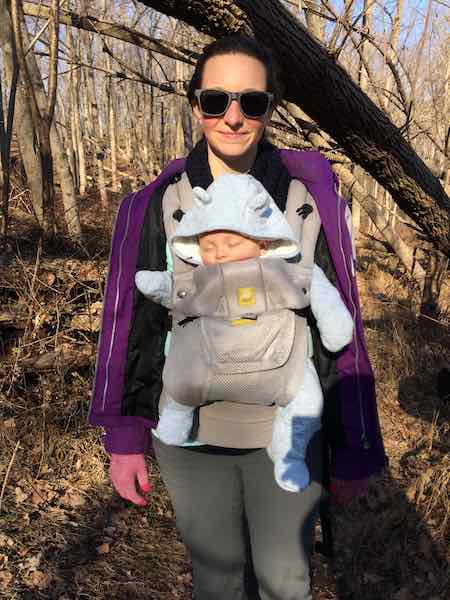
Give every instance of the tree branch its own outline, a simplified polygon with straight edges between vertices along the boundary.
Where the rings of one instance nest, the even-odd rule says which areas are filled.
[[[198,54],[188,49],[173,45],[168,44],[150,37],[141,33],[115,23],[105,22],[91,16],[87,17],[81,16],[71,11],[66,11],[60,10],[60,23],[84,30],[103,34],[135,45],[143,48],[189,64],[194,64]],[[45,19],[50,18],[50,8],[42,4],[36,4],[32,2],[23,2],[25,15]]]
[[[359,87],[321,44],[317,42],[278,0],[210,0],[206,8],[205,3],[199,0],[143,0],[142,3],[170,16],[180,19],[199,30],[215,37],[219,37],[238,31],[253,35],[272,49],[278,62],[284,69],[283,73],[287,91],[286,99],[300,107],[324,130],[343,147],[350,158],[364,168],[382,185],[386,188],[400,208],[417,223],[440,250],[450,256],[450,201],[440,183],[403,137],[399,130]]]

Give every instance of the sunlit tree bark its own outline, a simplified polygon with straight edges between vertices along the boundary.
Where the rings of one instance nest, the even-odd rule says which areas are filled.
[[[24,87],[26,82],[20,78],[15,100],[15,121],[14,125],[17,136],[18,144],[26,175],[31,197],[34,212],[40,226],[43,227],[43,206],[42,195],[43,191],[41,162],[38,149],[34,143],[35,133],[29,105]],[[4,66],[7,84],[10,85],[13,77],[13,67],[12,26],[6,0],[0,0],[1,39],[0,44],[3,50]]]
[[[80,85],[81,81],[79,68],[73,67],[70,72],[69,79],[69,86],[71,113],[71,122],[73,146],[76,163],[76,170],[78,178],[78,192],[83,196],[86,192],[87,180],[85,148],[81,120]],[[80,42],[79,37],[77,41],[77,47],[75,47],[75,39],[72,31],[68,28],[67,39],[67,44],[70,56],[75,64],[79,58]]]
[[[254,35],[272,48],[283,70],[288,100],[302,107],[311,117],[343,147],[350,158],[362,166],[387,189],[400,208],[414,220],[442,251],[450,255],[450,201],[439,182],[389,119],[360,89],[327,51],[310,36],[307,32],[277,0],[210,0],[207,6],[198,0],[143,0],[143,4],[184,21],[202,31],[218,37],[238,30]]]
[[[92,68],[87,68],[84,72],[86,84],[86,95],[88,112],[89,116],[88,121],[88,130],[93,146],[92,150],[94,155],[97,172],[97,180],[101,203],[104,210],[107,211],[108,207],[108,193],[104,166],[105,154],[105,148],[103,142],[103,124],[99,113],[99,109],[94,71],[93,67],[94,63],[93,42],[89,34],[83,33],[82,38],[87,64]],[[86,14],[88,7],[86,0],[82,0],[82,11]]]
[[[52,157],[52,165],[57,179],[60,185],[63,208],[64,218],[70,238],[75,242],[80,242],[82,237],[81,226],[78,207],[78,201],[74,181],[70,167],[67,153],[56,125],[52,123],[49,134],[50,136],[50,145]],[[45,111],[45,107],[49,105],[49,96],[44,87],[40,70],[33,52],[29,52],[26,59],[36,99],[41,111]],[[53,103],[56,104],[56,73],[54,73],[52,82],[49,81],[49,91],[54,98]],[[31,39],[27,31],[23,29],[23,38],[26,43],[27,47],[30,45]],[[56,66],[56,60],[54,62]]]
[[[54,237],[55,230],[53,170],[53,162],[50,144],[50,128],[53,115],[53,100],[49,96],[47,105],[42,112],[37,100],[36,95],[25,52],[24,35],[23,29],[26,28],[22,10],[21,0],[11,0],[11,17],[18,60],[20,67],[20,73],[23,83],[22,87],[25,101],[30,111],[34,132],[34,136],[39,158],[42,176],[41,180],[42,186],[43,233],[48,238]]]
[[[5,0],[0,0],[0,47],[5,55],[7,45],[11,51],[11,61],[8,94],[4,87],[0,79],[0,184],[1,192],[0,196],[2,220],[2,226],[1,228],[2,240],[0,244],[4,252],[7,242],[9,215],[10,175],[11,157],[11,145],[13,134],[15,103],[19,74],[19,67],[12,37],[10,33],[10,20]],[[5,93],[5,107],[3,103],[4,91]]]
[[[389,221],[389,217],[378,203],[376,198],[376,194],[373,196],[367,192],[348,167],[341,164],[337,163],[333,165],[333,169],[339,177],[341,181],[350,192],[354,201],[353,206],[356,204],[362,207],[369,217],[376,229],[384,238],[398,256],[404,265],[408,273],[418,280],[419,285],[422,285],[424,277],[424,272],[421,266],[415,261],[414,252],[391,227]],[[328,142],[318,133],[312,132],[308,134],[308,141],[314,146],[324,148],[329,147]],[[301,116],[301,113],[297,107],[290,105],[289,110],[293,117]]]

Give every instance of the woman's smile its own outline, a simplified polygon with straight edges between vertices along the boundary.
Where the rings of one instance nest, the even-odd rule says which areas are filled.
[[[241,139],[248,134],[244,132],[217,132],[229,140],[239,140]]]

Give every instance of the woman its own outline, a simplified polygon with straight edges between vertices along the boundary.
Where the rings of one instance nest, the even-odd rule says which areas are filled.
[[[252,39],[233,35],[208,45],[198,62],[187,94],[205,136],[185,160],[173,161],[153,184],[124,199],[117,220],[113,241],[90,422],[105,427],[105,447],[111,454],[110,477],[119,495],[138,505],[147,504],[143,495],[151,489],[143,456],[149,443],[149,429],[157,418],[165,346],[171,326],[169,312],[132,289],[136,270],[184,269],[166,250],[166,233],[183,215],[195,185],[205,188],[222,173],[250,173],[262,183],[283,211],[293,192],[302,199],[296,214],[310,224],[315,205],[322,224],[313,257],[339,290],[355,321],[356,336],[347,351],[336,357],[323,351],[313,324],[314,358],[325,394],[324,433],[333,475],[342,480],[362,480],[379,471],[386,461],[379,432],[372,375],[364,344],[352,263],[351,242],[346,228],[343,201],[335,194],[335,183],[328,163],[316,153],[280,152],[264,140],[265,128],[281,95],[276,69],[269,52]],[[249,546],[261,600],[310,599],[309,564],[316,510],[322,493],[322,444],[320,432],[311,442],[307,460],[312,482],[302,493],[294,494],[280,489],[274,481],[271,463],[264,448],[272,432],[273,407],[215,404],[199,409],[197,436],[190,446],[178,447],[168,446],[153,438],[154,450],[175,509],[177,525],[193,561],[195,600],[236,600],[246,598],[243,579]]]

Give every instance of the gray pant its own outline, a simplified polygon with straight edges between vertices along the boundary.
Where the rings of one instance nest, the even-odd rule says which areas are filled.
[[[309,572],[309,560],[312,548],[314,528],[321,491],[321,446],[320,433],[309,444],[307,462],[310,469],[312,482],[306,490],[298,494],[284,491],[275,484],[272,463],[264,449],[241,455],[207,454],[165,444],[154,438],[154,447],[163,479],[168,489],[176,514],[177,525],[192,560],[195,600],[248,600],[244,585],[244,573],[248,556],[247,547],[251,547],[251,557],[261,600],[311,600]]]

